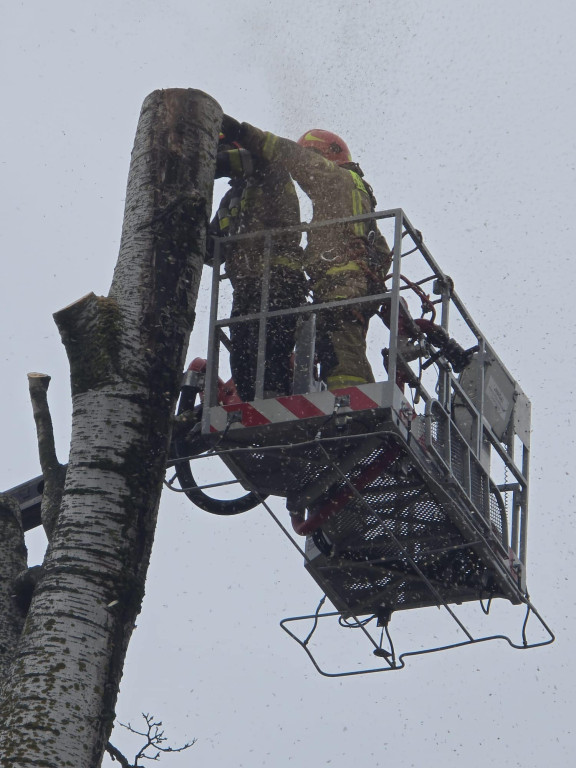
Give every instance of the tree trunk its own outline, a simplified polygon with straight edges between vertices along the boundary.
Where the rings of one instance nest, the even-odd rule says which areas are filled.
[[[37,588],[0,700],[0,764],[21,768],[32,766],[90,768],[99,766],[113,724],[115,704],[128,643],[141,605],[170,441],[170,428],[191,328],[205,247],[206,225],[209,219],[221,109],[211,98],[199,91],[177,89],[152,92],[143,105],[132,155],[120,252],[108,297],[89,295],[54,315],[70,360],[73,410],[71,450],[62,504],[44,562],[44,575]]]
[[[4,495],[0,495],[0,682],[4,678],[15,648],[21,633],[24,622],[24,613],[18,606],[14,598],[14,586],[17,576],[27,568],[27,554],[25,546],[19,508],[17,502]]]

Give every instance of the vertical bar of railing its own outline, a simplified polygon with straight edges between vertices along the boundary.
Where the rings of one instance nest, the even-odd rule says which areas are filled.
[[[438,398],[443,410],[448,415],[444,417],[444,460],[452,473],[452,423],[453,423],[451,374],[444,366],[439,366],[438,381]],[[447,285],[443,283],[442,286],[441,312],[440,325],[448,334],[449,331],[450,307],[450,292]],[[464,462],[467,457],[463,457]],[[470,474],[468,468],[467,473]]]
[[[487,354],[485,340],[482,336],[479,340],[479,354],[480,363],[478,370],[478,375],[479,381],[477,382],[478,402],[475,404],[478,411],[478,417],[474,419],[475,425],[475,436],[476,454],[481,466],[483,466],[482,462],[483,452],[485,442],[484,431],[485,378]],[[485,513],[487,522],[490,522],[490,473],[491,469],[490,463],[483,479],[482,488],[482,495],[483,509]],[[489,441],[486,441],[490,446]]]
[[[477,395],[477,401],[475,405],[478,412],[478,417],[475,421],[475,431],[474,435],[476,450],[476,454],[481,460],[484,437],[484,411],[485,389],[485,380],[486,360],[487,356],[485,339],[482,336],[479,340],[479,349],[478,353],[480,364],[478,368]]]
[[[440,366],[439,372],[438,393],[439,399],[443,407],[450,415],[450,420],[452,420],[452,409],[451,405],[452,393],[450,382],[450,373],[444,366]],[[450,293],[447,285],[443,284],[441,290],[442,290],[441,299],[441,315],[440,326],[449,334],[450,306]]]
[[[402,242],[403,212],[401,209],[397,209],[395,213],[395,223],[393,256],[392,289],[390,316],[390,342],[388,362],[388,380],[395,383],[396,381],[397,364],[398,330],[400,291],[401,258]]]
[[[270,288],[271,258],[271,244],[272,240],[271,235],[267,233],[264,239],[263,259],[264,257],[261,292],[259,330],[255,387],[255,399],[262,399],[264,395],[264,391],[266,360],[266,342]]]
[[[221,262],[220,257],[221,242],[219,238],[214,238],[214,250],[212,268],[212,278],[209,325],[207,357],[207,364],[204,397],[204,406],[202,420],[202,431],[207,434],[210,430],[210,408],[217,404],[217,389],[219,358],[219,345],[217,324],[218,314],[220,271]]]
[[[529,479],[530,450],[523,444],[522,469],[522,473],[527,482],[522,488],[522,507],[520,525],[520,550],[519,555],[522,562],[526,567],[527,557],[528,514]]]
[[[517,545],[518,543],[518,516],[520,511],[519,507],[520,503],[519,495],[517,490],[512,490],[512,502],[508,505],[508,490],[504,495],[504,505],[508,521],[509,535],[508,545],[515,553],[519,552]],[[515,465],[515,444],[514,413],[511,414],[509,429],[510,438],[506,444],[506,450],[512,465]],[[507,474],[508,463],[505,461],[506,467],[505,478]]]
[[[315,313],[310,313],[308,317],[300,315],[297,321],[296,338],[294,356],[293,389],[293,394],[305,394],[311,391],[311,386],[314,376],[314,362],[316,327],[316,317]]]

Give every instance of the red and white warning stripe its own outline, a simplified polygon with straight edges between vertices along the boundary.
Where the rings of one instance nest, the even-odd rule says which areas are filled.
[[[249,428],[331,415],[337,406],[338,413],[372,410],[393,406],[398,413],[409,411],[413,413],[411,406],[402,396],[399,390],[388,382],[378,382],[330,391],[326,390],[307,394],[257,400],[250,403],[238,403],[215,406],[210,409],[210,432],[223,431],[229,424],[230,414],[234,413],[237,419],[230,424],[229,429]],[[347,398],[346,405],[337,405],[337,399]]]

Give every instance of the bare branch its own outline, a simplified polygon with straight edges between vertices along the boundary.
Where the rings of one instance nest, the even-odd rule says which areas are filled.
[[[66,473],[66,467],[59,463],[56,453],[52,421],[48,404],[47,393],[50,381],[50,376],[42,373],[28,373],[29,390],[36,426],[40,463],[44,479],[44,486],[41,510],[42,523],[49,541],[50,540],[60,508]]]
[[[110,755],[113,761],[118,761],[123,768],[134,768],[133,764],[130,764],[128,760],[111,742],[108,742],[106,746],[106,750]]]
[[[142,765],[141,760],[158,761],[161,753],[173,753],[185,751],[191,747],[196,743],[196,738],[179,747],[161,746],[167,739],[162,728],[162,721],[155,722],[154,716],[147,713],[141,713],[146,723],[146,731],[139,731],[130,724],[119,723],[121,726],[130,732],[146,739],[146,743],[142,746],[136,754],[131,765],[124,756],[116,750],[119,753],[115,757],[120,760],[120,756],[126,763],[121,762],[122,768],[138,768]],[[147,754],[148,750],[153,750],[154,754]]]

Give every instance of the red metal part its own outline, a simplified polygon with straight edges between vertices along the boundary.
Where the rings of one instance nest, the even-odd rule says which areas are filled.
[[[231,378],[225,382],[220,378],[218,378],[218,404],[225,405],[241,404],[243,402],[238,394],[234,380]],[[207,360],[202,358],[196,357],[189,365],[188,370],[200,373],[205,373],[207,364]],[[204,399],[204,391],[199,392],[201,401]]]
[[[323,503],[308,519],[304,519],[304,515],[291,515],[292,527],[298,535],[308,535],[316,530],[333,515],[349,503],[355,495],[354,491],[349,485],[345,485],[336,496]],[[354,483],[354,487],[359,493],[384,472],[396,459],[400,453],[400,446],[393,444],[379,458],[364,469]]]

